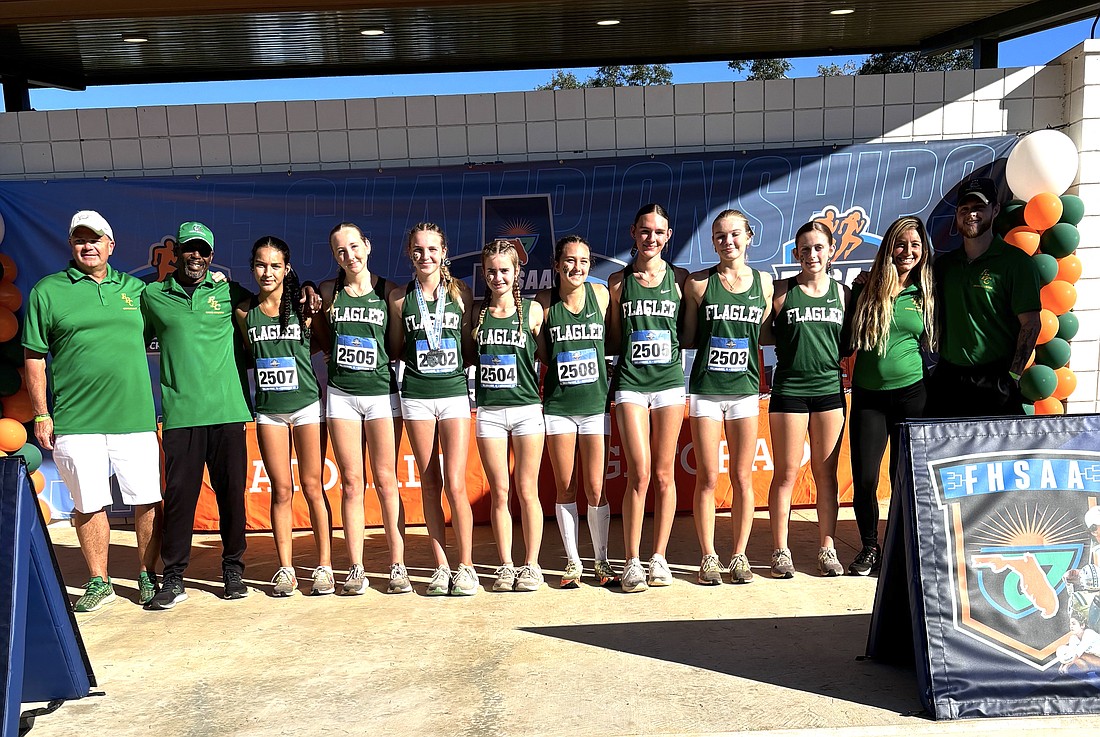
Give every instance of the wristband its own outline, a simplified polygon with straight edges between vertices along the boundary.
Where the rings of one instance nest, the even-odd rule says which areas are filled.
[[[45,421],[51,419],[51,415],[48,413],[36,414],[33,419],[34,423],[40,423]]]
[[[1015,382],[1019,383],[1021,379],[1021,375],[1011,371],[1010,370],[1009,375]]]

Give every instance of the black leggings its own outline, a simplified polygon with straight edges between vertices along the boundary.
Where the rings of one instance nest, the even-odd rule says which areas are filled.
[[[890,473],[892,482],[898,459],[900,432],[900,422],[923,415],[927,396],[923,380],[909,386],[891,390],[868,390],[853,385],[850,421],[850,447],[854,488],[853,505],[863,546],[874,546],[878,544],[877,532],[879,517],[877,490],[881,463],[888,439],[890,446]]]

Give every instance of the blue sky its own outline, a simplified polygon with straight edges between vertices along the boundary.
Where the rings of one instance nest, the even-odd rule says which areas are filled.
[[[397,96],[457,94],[532,90],[549,79],[554,70],[541,70],[348,77],[139,85],[94,87],[82,92],[54,90],[31,90],[31,105],[36,110],[183,104],[359,98]],[[1042,65],[1089,37],[1092,20],[1085,20],[1000,44],[999,55],[1000,67]],[[672,64],[675,83],[741,80],[745,76],[729,70],[725,62]],[[854,59],[857,63],[865,57],[841,57],[794,58],[791,77],[817,76],[818,65]],[[578,77],[583,78],[593,70],[577,70]]]

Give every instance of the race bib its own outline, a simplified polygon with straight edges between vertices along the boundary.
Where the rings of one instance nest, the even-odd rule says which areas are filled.
[[[559,352],[556,357],[558,383],[563,386],[570,386],[588,384],[596,382],[599,377],[599,369],[597,353],[595,348],[573,351]]]
[[[635,365],[659,365],[671,363],[672,352],[671,335],[669,330],[644,330],[631,332],[629,348],[631,362]]]
[[[517,361],[517,356],[513,354],[499,354],[497,355],[481,355],[479,363],[479,380],[482,388],[493,389],[512,389],[518,386]]]
[[[262,390],[279,392],[294,391],[298,389],[298,375],[296,361],[291,357],[277,357],[273,358],[256,358],[256,380],[258,388]]]
[[[707,358],[707,369],[716,372],[744,372],[748,370],[749,360],[748,338],[733,338],[711,337],[709,343]]]
[[[417,340],[415,344],[415,353],[417,369],[423,374],[440,374],[453,372],[460,369],[459,354],[457,342],[454,338],[442,338],[439,348],[431,349],[428,340]]]
[[[354,336],[341,335],[337,337],[336,354],[336,362],[339,367],[354,371],[371,371],[376,369],[378,358],[377,342],[374,338]]]

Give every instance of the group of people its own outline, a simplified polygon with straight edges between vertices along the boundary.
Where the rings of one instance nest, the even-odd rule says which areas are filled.
[[[754,575],[746,554],[754,507],[752,468],[759,428],[760,345],[775,345],[776,362],[768,411],[775,464],[768,502],[772,536],[771,577],[791,578],[796,570],[787,540],[791,498],[808,436],[820,532],[816,568],[825,577],[844,573],[835,548],[839,462],[846,412],[840,361],[853,350],[851,453],[861,548],[847,571],[865,576],[879,566],[877,483],[887,441],[895,464],[900,422],[923,416],[953,417],[1021,413],[1018,383],[1038,332],[1039,277],[1024,253],[995,243],[990,228],[998,209],[994,183],[978,177],[960,186],[956,221],[963,247],[935,261],[925,227],[917,217],[901,217],[888,228],[871,269],[850,289],[830,278],[834,236],[822,222],[807,222],[795,235],[797,275],[780,281],[748,265],[753,232],[745,213],[725,209],[710,225],[717,264],[691,274],[666,259],[673,234],[668,213],[657,203],[641,207],[630,226],[632,261],[603,285],[589,281],[592,249],[581,236],[567,236],[554,244],[554,286],[527,300],[520,293],[520,254],[514,241],[494,240],[482,250],[483,299],[450,273],[446,235],[431,222],[414,225],[403,244],[414,278],[404,287],[369,271],[370,242],[355,224],[341,222],[329,234],[338,276],[314,288],[298,281],[287,243],[271,235],[254,243],[250,262],[258,293],[210,273],[214,235],[201,223],[180,226],[174,274],[150,286],[107,265],[114,239],[108,223],[95,212],[77,212],[70,226],[70,268],[41,280],[29,297],[25,343],[37,441],[49,449],[74,497],[76,526],[91,576],[76,609],[90,611],[114,597],[106,567],[108,460],[137,519],[140,601],[149,609],[169,609],[187,597],[183,583],[203,466],[207,466],[220,509],[226,599],[244,596],[244,423],[250,419],[244,366],[254,370],[257,439],[271,482],[271,520],[279,566],[272,581],[274,595],[292,595],[298,587],[291,554],[292,447],[317,546],[312,593],[334,593],[330,515],[320,480],[329,436],[339,470],[348,567],[342,593],[362,594],[368,585],[363,566],[363,497],[368,463],[379,499],[390,557],[389,594],[413,590],[404,561],[404,520],[396,477],[396,448],[407,431],[420,477],[424,517],[434,561],[426,595],[474,595],[480,583],[472,561],[472,514],[464,483],[471,419],[465,367],[476,373],[476,441],[491,495],[491,519],[498,556],[493,591],[536,591],[545,584],[538,554],[544,531],[537,479],[545,445],[556,485],[555,515],[568,559],[559,585],[571,589],[581,582],[577,490],[584,488],[596,583],[634,593],[673,582],[665,555],[676,511],[675,460],[686,400],[696,458],[694,519],[702,554],[698,583],[749,583]],[[612,402],[625,460],[623,568],[617,573],[609,561],[609,505],[604,487]],[[733,529],[732,556],[724,567],[715,546],[715,493],[723,434],[729,450]],[[165,488],[161,522],[155,427],[143,342],[153,335],[160,341]],[[645,504],[653,486],[653,552],[644,566],[641,549]],[[523,558],[513,559],[512,487],[522,523]],[[327,357],[328,387],[322,390],[309,359],[318,350]],[[448,558],[442,498],[446,494],[456,546]],[[53,412],[47,408],[45,354],[53,353]],[[680,351],[692,347],[697,353],[686,383]],[[926,383],[926,358],[938,347],[941,359]],[[154,572],[158,551],[164,564],[161,582]]]

